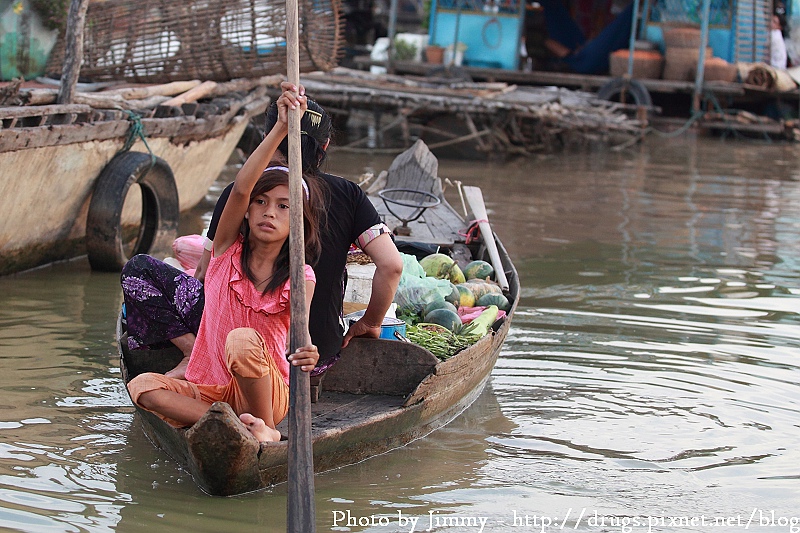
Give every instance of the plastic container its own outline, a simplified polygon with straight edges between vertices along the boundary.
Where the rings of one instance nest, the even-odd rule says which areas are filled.
[[[390,340],[400,340],[405,341],[406,329],[407,327],[405,322],[400,319],[387,316],[383,320],[381,328],[380,338]],[[348,327],[359,320],[364,315],[365,311],[361,310],[347,315],[344,317],[347,322]]]

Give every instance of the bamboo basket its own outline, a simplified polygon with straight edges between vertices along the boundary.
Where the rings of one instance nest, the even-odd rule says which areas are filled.
[[[731,82],[735,81],[738,75],[737,65],[729,63],[721,58],[713,57],[711,58],[707,58],[704,64],[704,81],[720,81]],[[696,71],[696,63],[695,65],[695,73]]]
[[[696,73],[696,68],[699,57],[699,47],[697,48],[667,48],[666,53],[666,58],[663,77],[668,80],[689,81],[694,80]],[[711,48],[707,47],[705,51],[705,60],[707,61],[714,56]]]
[[[701,44],[701,29],[693,27],[673,27],[671,28],[664,28],[663,33],[664,45],[666,49],[673,48],[688,48],[699,49]]]
[[[634,50],[633,59],[633,77],[639,79],[660,79],[664,65],[664,57],[659,52],[652,50]],[[611,53],[609,58],[610,66],[610,75],[613,77],[620,77],[628,72],[629,49],[623,49]]]
[[[286,72],[286,13],[285,0],[90,0],[85,22],[84,49],[81,76],[97,81],[116,80],[156,83],[196,79],[226,81],[234,78],[257,77]],[[344,35],[341,0],[299,0],[300,70],[304,72],[315,70],[328,71],[336,66],[343,46]],[[60,77],[65,51],[63,31],[48,59],[47,74]]]

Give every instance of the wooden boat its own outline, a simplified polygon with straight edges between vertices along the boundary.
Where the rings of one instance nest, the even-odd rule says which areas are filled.
[[[154,86],[137,86],[99,92],[79,92],[73,104],[55,105],[57,89],[4,86],[0,106],[0,206],[4,221],[0,234],[0,275],[88,253],[93,267],[108,270],[120,269],[128,253],[168,248],[176,234],[179,213],[198,205],[228,160],[253,117],[263,113],[270,101],[267,85],[279,83],[278,77],[237,80],[225,83],[177,82]]]
[[[199,0],[173,1],[83,0],[68,11],[69,1],[52,7],[52,18],[63,26],[49,55],[46,72],[62,81],[61,105],[56,104],[57,89],[31,88],[19,79],[0,87],[0,208],[4,221],[0,234],[0,275],[87,253],[94,269],[119,270],[129,255],[142,252],[157,252],[169,246],[176,236],[179,213],[198,204],[221,171],[252,119],[264,111],[269,103],[266,86],[278,84],[286,66],[286,8],[284,0]],[[336,64],[343,42],[341,3],[337,0],[299,1],[301,17],[299,66],[304,70],[328,70]],[[72,91],[80,73],[94,89],[118,85],[102,92]]]
[[[343,352],[340,361],[325,374],[318,400],[312,404],[312,433],[315,472],[324,471],[355,463],[422,437],[449,422],[472,403],[486,384],[508,331],[519,296],[519,283],[516,271],[501,242],[493,236],[509,286],[507,294],[512,306],[507,316],[494,323],[491,333],[447,360],[441,361],[427,350],[412,343],[380,339],[354,339]],[[254,491],[287,479],[287,441],[260,444],[247,431],[227,404],[218,402],[190,429],[175,429],[151,413],[137,408],[143,429],[151,441],[187,469],[202,490],[213,495],[229,495]],[[442,197],[435,159],[420,140],[414,147],[397,158],[379,187],[425,189],[438,197],[440,204],[425,211],[423,218],[405,224],[411,235],[397,237],[399,245],[428,246],[432,243],[470,253],[473,258],[486,257],[482,243],[465,244],[460,234],[468,225]],[[150,351],[127,350],[124,320],[120,318],[117,334],[120,350],[122,376],[125,382],[145,371],[163,372],[173,367],[182,357],[177,349]],[[373,200],[391,226],[400,221],[388,213],[383,201],[375,196]],[[286,436],[285,420],[277,427]]]

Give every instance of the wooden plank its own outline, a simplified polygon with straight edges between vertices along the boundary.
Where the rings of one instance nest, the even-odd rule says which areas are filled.
[[[342,352],[342,357],[348,360],[348,365],[335,365],[327,371],[323,385],[323,389],[358,394],[406,395],[411,393],[420,381],[434,369],[438,361],[431,353],[416,345],[400,341],[381,339],[354,338]]]
[[[211,81],[206,81],[198,85],[181,94],[163,102],[161,105],[166,106],[180,106],[185,103],[194,102],[209,95],[216,87],[218,83]]]
[[[164,84],[121,88],[104,91],[104,94],[116,94],[127,100],[138,100],[148,98],[154,96],[173,96],[179,94],[184,93],[201,84],[201,80],[191,80],[189,81],[182,81],[172,82]]]
[[[90,113],[93,111],[93,107],[83,104],[67,104],[63,105],[24,106],[4,107],[0,107],[0,119],[15,118],[49,115],[53,114]]]

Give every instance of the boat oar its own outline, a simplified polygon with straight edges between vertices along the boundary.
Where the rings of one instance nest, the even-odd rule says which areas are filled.
[[[309,372],[302,372],[299,367],[291,366],[290,375],[290,395],[288,417],[288,456],[287,533],[315,533],[314,473],[311,434],[311,409]],[[290,207],[290,233],[289,240],[291,292],[290,298],[291,314],[290,339],[290,354],[307,343],[307,324],[304,268],[305,260],[304,247],[302,189],[302,163],[300,141],[301,111],[289,109],[288,148]],[[298,0],[286,0],[287,78],[295,86],[299,86],[299,51]]]
[[[466,199],[472,211],[478,222],[483,241],[487,249],[493,267],[495,272],[496,279],[503,291],[507,291],[509,286],[499,254],[491,227],[488,220],[485,205],[480,187],[470,186],[464,186],[463,189]]]

